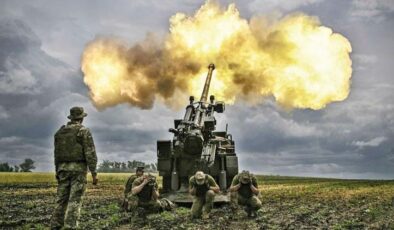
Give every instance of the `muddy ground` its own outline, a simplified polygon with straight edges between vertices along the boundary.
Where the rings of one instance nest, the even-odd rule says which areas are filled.
[[[246,218],[246,213],[241,209],[233,211],[226,206],[215,207],[209,220],[191,220],[188,207],[179,207],[173,212],[167,212],[139,217],[134,213],[123,213],[120,208],[124,181],[127,175],[101,175],[101,182],[97,187],[89,184],[83,205],[80,225],[81,229],[394,229],[394,181],[374,181],[323,179],[268,176],[259,176],[260,195],[264,206],[255,219]],[[6,174],[0,174],[0,229],[48,229],[50,216],[54,208],[55,200],[56,183],[52,180],[33,181],[29,183],[27,179],[22,182],[4,180]]]

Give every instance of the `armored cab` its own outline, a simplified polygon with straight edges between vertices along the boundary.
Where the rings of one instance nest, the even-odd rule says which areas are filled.
[[[203,171],[214,177],[221,189],[221,193],[215,197],[215,202],[229,202],[229,198],[227,191],[232,179],[238,172],[238,159],[235,150],[235,145],[231,134],[227,133],[227,126],[225,131],[216,131],[216,120],[213,113],[223,113],[225,109],[225,102],[215,101],[215,97],[211,95],[207,103],[207,98],[212,75],[215,68],[214,64],[210,64],[208,68],[208,73],[202,94],[200,100],[195,102],[194,97],[190,96],[183,119],[174,120],[174,127],[168,130],[175,135],[172,140],[161,140],[157,141],[158,172],[163,179],[163,186],[162,195],[177,203],[187,203],[192,202],[191,197],[188,193],[188,186],[189,178],[197,171]]]

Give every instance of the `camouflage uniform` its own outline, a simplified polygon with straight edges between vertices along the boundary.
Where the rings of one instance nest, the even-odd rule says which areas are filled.
[[[205,181],[202,185],[198,185],[196,181],[195,176],[192,176],[189,180],[189,185],[190,189],[196,188],[196,193],[193,198],[193,202],[191,210],[191,214],[193,218],[200,218],[203,213],[205,214],[209,214],[213,206],[215,194],[216,193],[208,188],[211,187],[216,187],[218,186],[213,177],[207,174],[205,174]]]
[[[134,198],[131,198],[138,201],[130,204],[129,207],[134,210],[138,207],[144,208],[146,210],[144,211],[153,212],[158,212],[162,211],[167,208],[165,207],[165,203],[160,200],[153,197],[153,192],[158,190],[158,186],[156,182],[152,185],[146,184],[142,190],[137,194],[131,196],[134,196]],[[146,177],[143,176],[136,178],[132,184],[132,188],[134,188],[142,184],[145,178]],[[135,205],[134,207],[131,205]]]
[[[124,201],[123,206],[126,211],[134,210],[133,209],[133,208],[138,206],[138,200],[137,196],[132,195],[131,189],[132,191],[132,185],[136,178],[137,180],[138,176],[136,174],[131,176],[130,176],[126,183],[124,193]]]
[[[235,205],[239,205],[246,206],[246,209],[248,213],[256,211],[262,207],[262,204],[258,197],[254,194],[250,188],[250,184],[251,182],[252,183],[254,187],[258,188],[258,185],[256,177],[252,175],[250,175],[250,183],[247,184],[240,183],[240,173],[233,178],[231,186],[235,186],[239,184],[241,184],[241,186],[237,192],[232,192],[231,195],[231,200],[234,206]]]
[[[61,127],[55,135],[55,155],[56,177],[58,184],[57,193],[56,208],[51,219],[51,229],[59,229],[63,227],[66,229],[76,229],[78,226],[78,221],[80,213],[81,203],[86,187],[87,179],[87,170],[89,169],[92,175],[96,175],[97,158],[94,144],[92,136],[89,130],[76,121],[72,120],[72,121]],[[68,133],[68,130],[76,135],[76,141],[75,146],[67,147],[70,156],[75,155],[72,151],[82,151],[84,158],[76,161],[71,159],[78,159],[74,156],[67,160],[67,157],[59,157],[56,152],[62,151],[62,143],[58,143],[60,142],[58,137],[60,132]],[[76,108],[75,107],[69,111],[71,112]],[[73,116],[70,114],[69,118]],[[82,109],[83,114],[83,109],[79,107],[76,107]]]

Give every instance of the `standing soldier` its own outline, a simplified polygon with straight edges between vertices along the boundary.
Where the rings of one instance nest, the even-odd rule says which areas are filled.
[[[209,218],[209,214],[213,206],[214,198],[216,193],[220,192],[220,189],[213,177],[201,171],[197,171],[194,176],[191,177],[189,181],[189,193],[194,196],[191,212],[192,218],[199,218],[202,216],[203,220]]]
[[[136,172],[135,174],[130,176],[126,183],[124,193],[124,197],[123,206],[124,210],[128,211],[132,210],[133,207],[137,206],[138,200],[137,198],[136,200],[136,196],[133,196],[131,191],[132,189],[132,185],[136,178],[140,177],[144,175],[144,167],[140,166],[138,168],[137,166]]]
[[[96,172],[97,158],[93,139],[89,129],[85,128],[82,124],[83,118],[87,116],[82,107],[74,107],[70,109],[70,114],[68,117],[71,121],[61,127],[55,134],[55,156],[56,178],[58,183],[57,196],[57,206],[53,214],[51,221],[51,229],[76,229],[78,226],[78,221],[80,214],[81,202],[86,188],[87,178],[87,170],[90,170],[93,180],[93,185],[96,185],[98,181]]]
[[[248,172],[244,170],[233,178],[232,183],[230,187],[230,192],[232,192],[231,197],[232,195],[232,202],[244,206],[249,218],[250,217],[256,217],[256,211],[262,207],[262,204],[257,195],[259,194],[258,186],[256,177]]]

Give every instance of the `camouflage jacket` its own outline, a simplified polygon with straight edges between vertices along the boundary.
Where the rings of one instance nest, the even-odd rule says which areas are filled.
[[[56,172],[65,171],[83,172],[87,172],[88,168],[92,175],[96,174],[97,162],[97,157],[94,142],[90,130],[79,123],[71,121],[67,123],[67,126],[80,126],[79,133],[78,131],[77,137],[82,147],[86,162],[66,162],[55,164],[56,168]]]
[[[131,191],[133,183],[138,176],[135,174],[133,175],[131,175],[128,179],[125,186],[124,195],[127,196]]]
[[[158,186],[156,182],[153,186],[151,186],[148,184],[146,184],[140,193],[136,194],[138,197],[140,202],[148,202],[152,200],[155,200],[152,195],[153,195],[153,191],[158,191]],[[145,178],[146,177],[141,176],[141,177],[136,178],[132,184],[132,187],[136,187],[142,184]]]
[[[207,174],[206,175],[205,183],[203,185],[199,185],[196,183],[195,176],[192,176],[189,180],[189,189],[197,188],[196,189],[196,196],[205,196],[205,194],[209,189],[209,187],[218,187],[218,186],[214,178],[211,176]]]
[[[238,189],[238,194],[246,198],[249,198],[253,196],[254,195],[251,189],[250,188],[250,184],[245,184],[240,183],[240,179],[239,178],[240,174],[239,174],[235,176],[232,181],[231,186],[235,186],[239,184],[241,184],[241,186],[239,190]],[[256,177],[253,175],[251,175],[251,182],[255,188],[258,188],[258,185]]]

